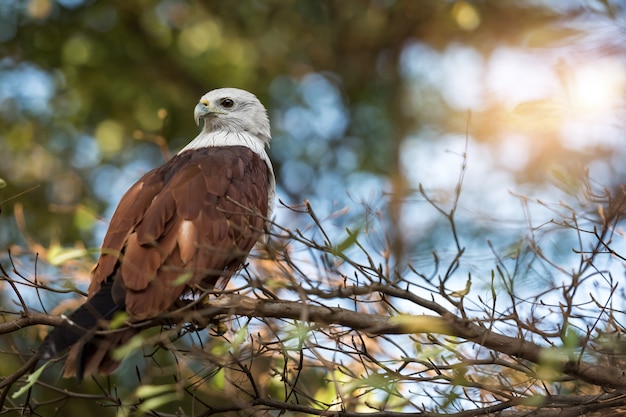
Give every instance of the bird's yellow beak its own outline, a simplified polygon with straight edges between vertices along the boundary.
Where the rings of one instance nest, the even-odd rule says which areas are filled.
[[[194,119],[196,124],[200,127],[200,121],[211,114],[215,114],[220,113],[212,107],[211,108],[209,101],[203,98],[194,108]]]

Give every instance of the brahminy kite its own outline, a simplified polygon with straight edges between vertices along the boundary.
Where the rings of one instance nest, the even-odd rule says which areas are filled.
[[[195,122],[203,125],[200,134],[165,164],[144,174],[123,196],[112,218],[103,242],[100,257],[92,272],[87,301],[46,337],[39,349],[40,359],[50,359],[71,346],[64,370],[65,377],[75,376],[79,379],[95,374],[110,374],[119,364],[110,353],[126,342],[141,329],[131,327],[113,332],[97,332],[108,328],[108,323],[118,311],[125,312],[133,322],[153,318],[173,308],[181,297],[224,288],[231,276],[241,267],[253,246],[263,236],[272,211],[275,189],[273,169],[266,150],[271,139],[269,119],[265,108],[253,94],[236,88],[224,88],[211,91],[201,97],[194,110]]]

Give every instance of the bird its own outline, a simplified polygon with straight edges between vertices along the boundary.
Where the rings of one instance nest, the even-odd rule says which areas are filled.
[[[120,364],[111,353],[141,330],[131,327],[115,332],[97,332],[108,328],[108,323],[119,312],[124,312],[130,320],[139,321],[153,318],[174,308],[179,299],[206,291],[224,289],[231,277],[241,268],[254,245],[266,237],[272,212],[276,186],[273,168],[267,152],[271,138],[270,125],[267,111],[255,95],[247,91],[235,88],[220,88],[204,94],[194,108],[194,120],[201,129],[200,133],[167,162],[143,175],[122,197],[110,221],[97,262],[92,271],[86,302],[47,335],[38,349],[39,358],[46,360],[54,358],[70,347],[63,373],[65,377],[75,377],[79,380],[94,375],[110,375]]]

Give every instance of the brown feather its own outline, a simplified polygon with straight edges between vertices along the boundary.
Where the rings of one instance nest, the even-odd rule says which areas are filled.
[[[120,288],[125,288],[123,296],[125,310],[135,319],[143,319],[155,316],[171,308],[182,294],[199,286],[208,289],[218,286],[222,289],[245,260],[248,253],[262,234],[268,209],[269,170],[265,162],[248,148],[241,146],[192,149],[176,156],[163,166],[147,173],[125,194],[113,216],[103,244],[101,256],[92,273],[89,298],[98,292],[104,282],[113,281]],[[110,351],[129,339],[138,330],[129,330],[107,340],[97,339],[98,347],[94,352],[87,352],[85,374],[113,372],[117,364],[109,356]],[[72,348],[65,370],[66,375],[75,374],[81,346],[76,345]],[[188,282],[176,282],[184,274],[191,274]]]

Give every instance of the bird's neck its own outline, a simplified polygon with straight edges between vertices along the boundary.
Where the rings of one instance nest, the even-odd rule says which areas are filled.
[[[248,148],[260,156],[262,160],[266,162],[273,181],[273,167],[265,148],[265,142],[259,139],[253,135],[247,132],[236,132],[224,130],[210,131],[203,130],[200,134],[179,151],[179,154],[186,151],[211,147],[243,146]]]
[[[211,147],[244,146],[256,153],[268,162],[269,160],[264,144],[261,140],[246,132],[235,132],[223,130],[213,131],[203,131],[200,134],[184,147],[179,153],[189,150]]]

